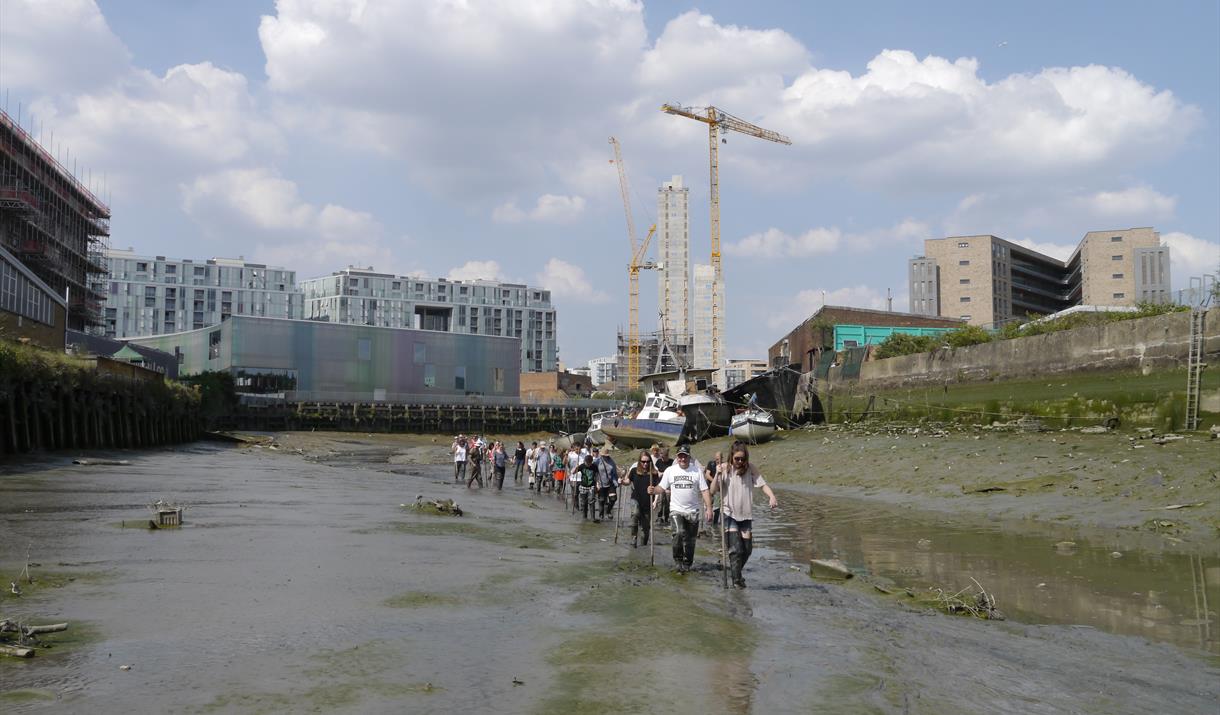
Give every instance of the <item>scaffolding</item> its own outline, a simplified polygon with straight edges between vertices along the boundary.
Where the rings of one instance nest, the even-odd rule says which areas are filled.
[[[639,364],[642,375],[685,368],[692,366],[693,350],[693,336],[689,333],[654,332],[639,335]],[[629,337],[621,328],[617,333],[616,368],[616,377],[615,386],[616,392],[625,393],[640,389],[640,384],[630,384],[628,379]]]
[[[0,109],[0,243],[13,253],[41,279],[68,301],[68,329],[83,331],[101,326],[107,273],[104,251],[108,248],[110,209],[4,111]]]

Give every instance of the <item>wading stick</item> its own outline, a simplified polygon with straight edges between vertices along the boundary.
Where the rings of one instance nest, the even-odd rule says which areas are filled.
[[[725,493],[725,482],[730,468],[726,468],[724,478],[721,478],[719,483],[721,500],[720,519],[722,581],[723,589],[728,590],[729,571],[727,549],[726,522],[727,523]],[[718,466],[718,478],[720,470]]]
[[[621,523],[622,507],[622,488],[620,484],[616,491],[616,526],[615,530],[614,543],[617,545]]]
[[[650,566],[655,566],[655,547],[656,533],[654,520],[655,506],[657,500],[655,496],[650,500],[648,519],[650,554]]]

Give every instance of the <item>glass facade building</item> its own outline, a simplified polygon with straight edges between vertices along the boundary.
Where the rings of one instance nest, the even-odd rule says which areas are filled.
[[[514,338],[307,321],[235,316],[216,326],[175,334],[133,339],[133,343],[177,355],[180,375],[187,376],[209,371],[231,372],[237,382],[238,392],[250,394],[279,394],[297,400],[426,402],[431,399],[474,396],[518,398],[520,381],[520,342]]]

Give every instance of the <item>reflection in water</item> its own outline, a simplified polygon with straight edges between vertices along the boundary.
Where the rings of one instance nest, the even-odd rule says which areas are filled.
[[[1087,625],[1115,633],[1131,634],[1220,653],[1220,646],[1210,609],[1220,588],[1220,564],[1197,556],[1141,550],[1117,551],[1115,544],[1097,543],[1075,534],[1065,539],[1063,527],[1048,526],[1042,533],[1016,533],[995,528],[962,527],[946,517],[895,510],[862,501],[818,497],[790,491],[784,495],[782,515],[755,523],[763,544],[792,553],[798,559],[838,557],[858,572],[916,590],[937,586],[954,590],[969,584],[972,576],[998,598],[1000,609],[1011,618],[1025,622]]]

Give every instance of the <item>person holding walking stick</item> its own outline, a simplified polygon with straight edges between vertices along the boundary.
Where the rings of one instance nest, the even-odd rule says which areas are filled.
[[[687,573],[692,569],[698,532],[700,505],[707,522],[711,521],[712,516],[709,486],[703,478],[701,466],[692,460],[689,447],[681,444],[677,450],[676,462],[665,470],[658,485],[649,489],[651,493],[668,495],[670,516],[673,533],[673,555],[677,573]]]
[[[755,466],[750,463],[748,447],[743,443],[738,442],[733,445],[729,462],[718,469],[713,489],[722,489],[722,502],[721,515],[723,526],[722,539],[727,542],[728,564],[732,581],[737,588],[746,588],[746,583],[741,573],[752,552],[753,488],[761,488],[769,500],[769,507],[775,510],[778,506],[777,498]]]
[[[631,545],[633,549],[638,546],[641,530],[644,544],[649,545],[652,521],[651,497],[648,490],[659,481],[659,474],[653,464],[651,452],[645,450],[640,453],[636,462],[621,479],[619,483],[630,487],[630,498],[633,503],[634,508],[630,516],[631,522]]]

